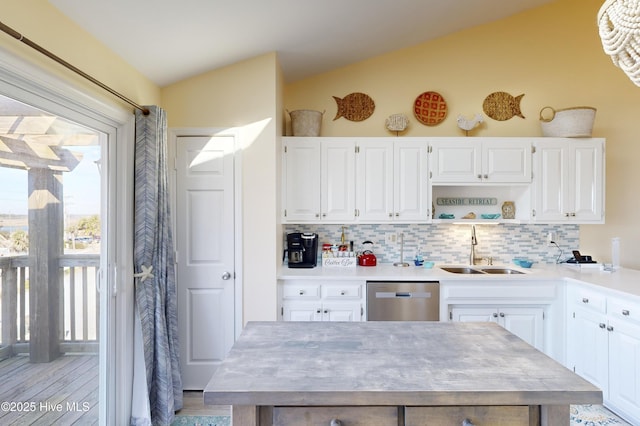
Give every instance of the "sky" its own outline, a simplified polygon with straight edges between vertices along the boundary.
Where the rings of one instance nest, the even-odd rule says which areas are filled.
[[[72,215],[92,215],[100,213],[100,176],[99,169],[96,163],[101,155],[99,146],[70,147],[69,150],[83,153],[83,159],[72,172],[63,173],[64,194],[65,202],[65,213]],[[28,171],[10,168],[0,167],[0,214],[11,214],[26,215],[28,210],[27,199],[28,195],[27,176]]]

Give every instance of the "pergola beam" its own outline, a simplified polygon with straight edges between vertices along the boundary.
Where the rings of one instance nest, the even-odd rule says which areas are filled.
[[[33,168],[54,170],[64,172],[72,171],[78,165],[82,158],[82,154],[72,152],[67,149],[49,145],[29,142],[22,140],[14,139],[6,137],[0,137],[0,166],[29,170]]]

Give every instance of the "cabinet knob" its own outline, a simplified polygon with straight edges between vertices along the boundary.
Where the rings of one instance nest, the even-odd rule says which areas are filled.
[[[505,317],[505,315],[502,311],[499,315],[501,316],[499,317]]]
[[[607,326],[607,331],[612,331],[614,330],[613,326]]]
[[[495,319],[496,317],[497,319],[498,315],[497,313],[493,313],[492,315]]]
[[[399,213],[395,213],[395,216],[398,217],[399,217]]]
[[[467,419],[464,419],[462,423],[462,426],[474,426],[474,425],[471,420]]]
[[[326,217],[327,215],[328,214],[324,213],[323,212],[322,217]]]
[[[299,290],[299,294],[300,296],[304,295],[305,291],[304,293],[304,290]]]
[[[630,314],[629,310],[624,309],[623,311],[622,309],[622,315],[627,316],[631,315]]]
[[[570,215],[571,217],[575,217],[576,215],[575,211],[574,213],[573,211]]]
[[[586,304],[589,303],[589,299],[587,298],[582,298],[582,302]]]
[[[316,218],[319,218],[320,216],[317,212],[315,215]]]
[[[320,308],[318,308],[316,312],[318,314],[320,314],[322,312]]]
[[[478,179],[482,179],[482,175],[480,174],[478,174],[477,177]]]
[[[393,216],[393,215],[394,214],[390,213],[388,214],[391,219]]]
[[[599,323],[599,327],[602,329],[605,329],[606,328],[606,324],[602,323]]]
[[[340,420],[336,419],[332,419],[330,422],[330,426],[342,426],[342,422]]]
[[[324,309],[324,313],[327,314],[328,313],[328,309]]]
[[[486,174],[482,177],[485,179],[488,179],[488,174]]]
[[[347,293],[346,292],[345,290],[341,290],[340,293],[341,296],[343,296]]]

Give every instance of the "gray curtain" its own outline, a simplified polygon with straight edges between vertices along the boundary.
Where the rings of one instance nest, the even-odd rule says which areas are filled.
[[[174,255],[171,227],[170,205],[168,192],[167,141],[166,113],[160,107],[150,106],[147,117],[137,110],[136,115],[135,166],[134,266],[136,311],[140,329],[138,347],[142,347],[145,371],[134,371],[139,378],[146,376],[146,390],[148,397],[146,411],[148,415],[138,416],[134,406],[131,423],[137,425],[170,425],[177,410],[182,409],[182,383],[180,374],[177,314],[177,302]],[[134,388],[134,404],[144,386],[143,379]]]

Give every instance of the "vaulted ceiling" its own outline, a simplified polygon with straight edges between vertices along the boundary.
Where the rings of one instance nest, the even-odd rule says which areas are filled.
[[[417,44],[471,27],[498,20],[547,3],[554,0],[248,0],[159,0],[147,1],[115,0],[101,1],[49,0],[54,6],[159,86],[164,86],[188,77],[270,52],[277,52],[286,82],[295,81],[382,54]]]

